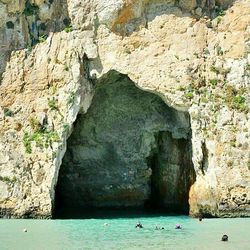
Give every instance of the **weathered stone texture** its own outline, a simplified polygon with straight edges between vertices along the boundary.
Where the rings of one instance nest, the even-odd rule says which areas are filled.
[[[95,80],[112,70],[128,76],[139,88],[159,95],[165,103],[176,110],[190,113],[192,133],[192,159],[197,179],[189,191],[190,214],[195,215],[201,213],[212,216],[249,216],[250,206],[250,152],[249,104],[250,64],[250,0],[226,1],[177,1],[168,0],[106,1],[91,0],[79,1],[75,0],[61,1],[16,1],[0,0],[0,73],[2,77],[0,89],[0,206],[2,215],[22,217],[50,217],[52,213],[56,185],[61,161],[66,150],[66,142],[78,113],[85,113],[90,105],[93,97]]]

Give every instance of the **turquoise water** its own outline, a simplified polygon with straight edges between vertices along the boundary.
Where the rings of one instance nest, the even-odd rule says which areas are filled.
[[[250,249],[250,218],[224,219],[205,219],[201,222],[186,216],[162,216],[154,217],[129,218],[97,219],[71,220],[0,220],[0,249],[20,249],[31,250],[84,249],[163,249],[207,249],[211,250],[222,249],[243,249],[245,250]],[[229,242],[224,242],[220,241],[222,234],[227,234],[229,237]],[[135,224],[139,221],[144,225],[144,229],[136,229]],[[177,223],[181,224],[184,229],[178,230],[174,229]],[[157,224],[163,226],[165,230],[154,230]],[[25,227],[27,232],[22,232]],[[108,222],[108,226],[103,225]]]

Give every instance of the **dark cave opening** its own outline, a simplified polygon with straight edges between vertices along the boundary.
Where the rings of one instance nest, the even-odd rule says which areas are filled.
[[[189,189],[195,179],[195,173],[193,169],[192,161],[191,143],[189,139],[174,139],[168,131],[160,131],[157,136],[157,149],[153,149],[153,150],[148,158],[148,164],[152,170],[151,181],[150,179],[151,187],[151,194],[149,199],[146,204],[147,209],[164,211],[167,213],[173,213],[188,214],[189,210],[188,197],[189,199]]]
[[[91,106],[86,114],[79,115],[74,125],[74,129],[67,143],[67,150],[63,159],[59,174],[55,192],[54,218],[78,218],[101,217],[117,214],[139,214],[147,212],[152,213],[171,213],[188,214],[189,207],[188,202],[189,189],[195,180],[195,174],[192,162],[192,153],[190,120],[188,112],[178,111],[166,105],[161,98],[154,94],[139,89],[127,76],[111,71],[98,82]]]

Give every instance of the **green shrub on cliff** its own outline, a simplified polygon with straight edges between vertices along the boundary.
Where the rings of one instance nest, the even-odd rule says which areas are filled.
[[[59,142],[60,140],[58,133],[55,131],[54,131],[46,129],[38,131],[37,131],[31,134],[30,134],[27,132],[26,131],[23,137],[23,142],[25,149],[26,153],[32,153],[32,142],[35,142],[36,146],[42,148],[47,148],[52,145],[53,142]]]
[[[61,113],[58,105],[58,102],[53,96],[52,99],[48,98],[48,105],[50,109],[50,110],[55,111],[59,112],[57,113],[62,117],[60,118],[64,118],[63,114]]]
[[[245,97],[240,95],[235,95],[237,96],[233,97],[232,106],[233,108],[243,111],[245,111],[246,107],[247,109],[246,105],[246,101]]]
[[[211,65],[210,67],[210,71],[216,73],[217,75],[221,74],[219,75],[223,75],[226,76],[231,70],[231,68],[215,67],[217,66]],[[223,53],[223,51],[219,49],[218,52],[219,53],[221,53],[219,54]]]
[[[30,117],[29,119],[29,123],[31,127],[34,131],[37,131],[42,129],[42,126],[38,120],[34,117]]]
[[[32,151],[31,146],[31,142],[29,134],[26,132],[25,133],[23,137],[23,143],[25,148],[25,152],[30,154]]]
[[[217,86],[218,80],[216,79],[210,79],[210,81],[209,81],[213,89],[214,88]]]
[[[53,97],[52,99],[48,99],[48,105],[51,110],[57,110],[58,112],[58,107],[56,99]]]
[[[227,104],[231,109],[235,109],[242,112],[246,112],[248,111],[248,107],[246,102],[246,98],[244,96],[245,90],[244,88],[237,90],[232,86],[230,84],[226,89],[226,93],[225,100]]]
[[[38,42],[41,43],[46,41],[47,37],[47,35],[42,35],[38,37]]]
[[[16,176],[11,177],[13,178],[6,176],[0,176],[0,181],[1,181],[11,184],[15,183],[17,180]]]
[[[193,93],[191,92],[186,92],[185,95],[186,98],[191,99],[194,97]]]
[[[66,27],[65,27],[64,31],[67,33],[72,32],[73,31],[73,27],[70,25]]]
[[[30,16],[38,14],[39,10],[39,7],[37,5],[33,4],[30,3],[30,1],[26,1],[25,8],[23,12],[24,15],[26,16]]]
[[[195,87],[192,85],[190,85],[186,87],[184,91],[185,92],[184,95],[186,98],[190,100],[194,98]]]
[[[220,17],[225,15],[226,14],[225,10],[221,9],[218,9],[217,15],[220,16]]]

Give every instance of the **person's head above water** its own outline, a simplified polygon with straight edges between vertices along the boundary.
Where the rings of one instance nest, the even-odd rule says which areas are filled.
[[[142,224],[139,222],[138,222],[135,227],[138,228],[143,228]]]
[[[223,235],[221,241],[228,241],[228,236],[227,235]]]
[[[176,224],[175,229],[181,229],[182,228],[180,224]]]

